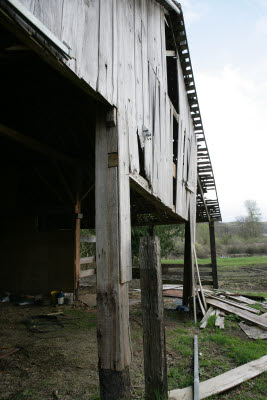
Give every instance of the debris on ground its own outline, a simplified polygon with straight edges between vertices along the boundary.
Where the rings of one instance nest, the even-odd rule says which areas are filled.
[[[247,380],[255,377],[259,375],[267,370],[267,356],[264,356],[248,363],[217,376],[200,383],[199,386],[199,399],[204,399],[211,396],[221,393],[234,387],[242,383]],[[183,389],[177,389],[170,391],[169,400],[191,400],[193,397],[193,389],[191,386]]]
[[[235,314],[243,320],[240,326],[245,333],[251,338],[256,339],[260,338],[263,339],[267,339],[267,320],[264,313],[261,311],[262,307],[262,303],[257,302],[239,294],[221,290],[209,290],[203,289],[206,301],[210,307],[204,316],[201,322],[200,328],[203,329],[206,327],[209,317],[213,315],[216,315],[215,325],[224,330],[224,314]],[[250,326],[252,323],[253,327]]]
[[[0,359],[4,358],[20,350],[20,348],[15,348],[1,347],[0,350]]]

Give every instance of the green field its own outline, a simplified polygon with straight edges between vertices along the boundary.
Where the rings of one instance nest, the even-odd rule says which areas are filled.
[[[267,256],[256,256],[254,257],[244,257],[222,258],[217,258],[217,262],[218,266],[244,266],[251,265],[266,264],[267,266]],[[180,260],[162,259],[162,263],[165,264],[183,264],[183,260],[179,259]],[[198,259],[198,263],[201,264],[210,264],[212,260],[208,259]]]

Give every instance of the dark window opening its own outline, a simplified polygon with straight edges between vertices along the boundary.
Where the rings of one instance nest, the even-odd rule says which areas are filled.
[[[140,168],[139,175],[141,176],[145,179],[147,180],[147,178],[145,172],[145,167],[144,152],[144,148],[142,148],[140,139],[137,131],[138,146],[139,160],[139,170]]]
[[[176,206],[176,192],[177,192],[176,188],[177,184],[177,169],[178,149],[178,125],[177,121],[175,117],[173,117],[173,205]]]
[[[165,27],[166,51],[167,76],[168,91],[168,95],[177,113],[179,113],[179,103],[178,82],[178,70],[177,66],[178,58],[177,51],[174,39],[173,32],[171,28],[171,22],[166,20]]]

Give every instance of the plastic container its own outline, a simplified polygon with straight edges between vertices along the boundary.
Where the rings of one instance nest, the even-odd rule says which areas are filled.
[[[65,296],[63,292],[61,292],[57,294],[57,303],[58,305],[62,305],[64,304],[64,300]]]
[[[57,302],[57,296],[60,292],[57,290],[55,290],[51,292],[52,304],[56,304]]]
[[[64,304],[71,305],[73,304],[73,293],[65,293],[64,301],[66,303]]]

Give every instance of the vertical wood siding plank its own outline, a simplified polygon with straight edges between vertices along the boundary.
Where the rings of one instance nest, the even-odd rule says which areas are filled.
[[[123,283],[130,281],[132,278],[132,268],[131,245],[131,230],[130,207],[130,193],[129,170],[129,130],[128,125],[124,119],[119,114],[118,121],[118,168],[119,190],[119,226],[120,248],[120,282]]]
[[[97,89],[111,104],[113,96],[113,0],[109,0],[108,2],[104,0],[100,0],[100,19],[99,42],[99,53],[98,80]]]
[[[135,84],[135,88],[136,110],[136,115],[137,129],[141,146],[142,148],[144,147],[143,124],[143,77],[142,54],[142,0],[135,0],[135,19],[134,17],[135,25]]]
[[[28,10],[34,14],[35,0],[20,0],[20,3],[24,5]]]
[[[48,0],[44,1],[40,0],[35,0],[34,14],[52,33],[60,39],[61,35],[62,12],[63,7],[63,0]]]
[[[143,78],[143,123],[146,128],[151,132],[152,128],[150,125],[149,104],[149,74],[148,51],[148,0],[143,0],[142,3],[142,66],[143,74],[142,72]]]

